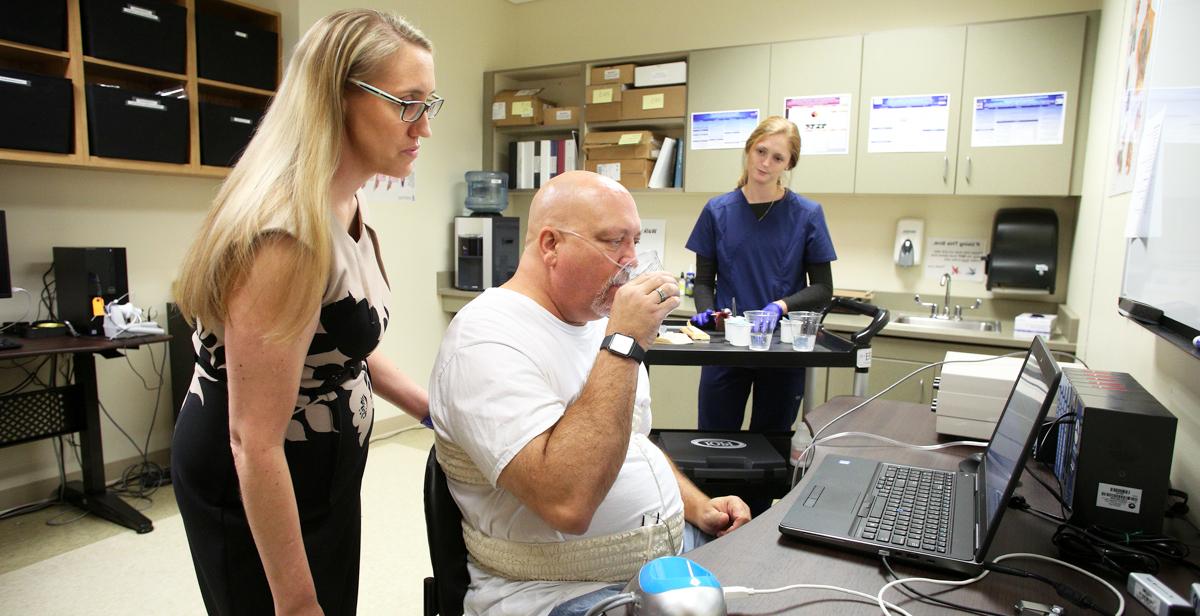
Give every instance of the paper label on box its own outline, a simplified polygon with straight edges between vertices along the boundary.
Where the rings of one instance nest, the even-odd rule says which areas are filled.
[[[533,117],[533,106],[531,101],[512,101],[512,115],[515,117]]]
[[[610,178],[619,182],[621,178],[621,163],[606,163],[606,164],[597,164],[597,174]]]
[[[613,101],[613,90],[610,88],[599,88],[593,90],[591,103],[595,104],[608,103]]]
[[[664,108],[665,102],[665,94],[660,93],[658,94],[648,95],[643,97],[642,106],[642,110],[647,110],[660,109]]]
[[[541,90],[541,88],[535,88],[531,89],[523,89],[516,91],[516,96],[532,96],[538,94]]]
[[[1142,499],[1142,490],[1139,489],[1098,482],[1096,506],[1134,514],[1140,513],[1140,506]]]
[[[558,121],[568,121],[572,119],[572,111],[568,109],[560,109],[555,112],[555,119]]]
[[[635,145],[641,142],[642,133],[628,133],[620,135],[618,145]]]
[[[155,21],[160,21],[159,17],[154,11],[131,4],[127,4],[122,10],[123,13]]]
[[[620,78],[620,68],[608,68],[603,71],[603,78],[606,80],[614,80]]]
[[[0,76],[0,82],[8,83],[25,86],[29,86],[32,84],[27,80],[20,79],[3,76]]]
[[[506,118],[506,103],[503,101],[492,103],[492,107],[491,120],[502,120]]]
[[[159,102],[155,100],[136,97],[134,97],[126,101],[126,106],[131,106],[157,110],[164,110],[167,108]]]

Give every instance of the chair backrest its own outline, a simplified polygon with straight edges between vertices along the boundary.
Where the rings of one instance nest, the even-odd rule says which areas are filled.
[[[435,447],[431,447],[426,467],[424,487],[424,502],[427,536],[437,598],[438,612],[442,616],[461,616],[463,612],[463,602],[470,580],[467,564],[467,552],[462,534],[461,513],[449,490],[447,479],[437,460]]]

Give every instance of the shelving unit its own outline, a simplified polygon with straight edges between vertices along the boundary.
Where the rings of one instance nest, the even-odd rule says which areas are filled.
[[[0,149],[0,162],[207,177],[225,177],[228,168],[202,165],[200,159],[199,102],[206,101],[247,109],[264,109],[275,91],[199,78],[197,68],[196,11],[216,16],[280,35],[281,15],[277,12],[234,0],[171,0],[187,10],[186,27],[186,74],[173,73],[84,55],[81,0],[67,0],[67,51],[53,50],[0,39],[0,67],[28,72],[69,78],[73,84],[74,128],[73,152],[66,154],[7,149]],[[180,164],[101,157],[90,154],[88,138],[87,100],[85,86],[91,83],[109,83],[148,92],[155,92],[174,87],[182,89],[188,102],[189,156],[187,164]],[[282,40],[280,36],[277,52],[276,83],[282,74]]]

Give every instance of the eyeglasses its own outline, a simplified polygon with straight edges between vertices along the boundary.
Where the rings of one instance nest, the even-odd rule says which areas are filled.
[[[403,121],[411,123],[418,121],[423,114],[427,113],[429,119],[435,118],[440,111],[445,101],[443,98],[435,96],[431,101],[408,101],[400,99],[374,86],[356,79],[349,79],[350,82],[369,93],[385,100],[400,107],[400,116]]]

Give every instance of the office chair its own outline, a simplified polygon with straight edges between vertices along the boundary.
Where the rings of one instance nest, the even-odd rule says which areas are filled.
[[[446,476],[436,460],[436,447],[431,447],[426,467],[424,487],[424,502],[427,536],[433,576],[424,579],[424,616],[463,616],[463,600],[471,578],[466,567],[467,553],[462,534],[461,513],[449,490]]]

